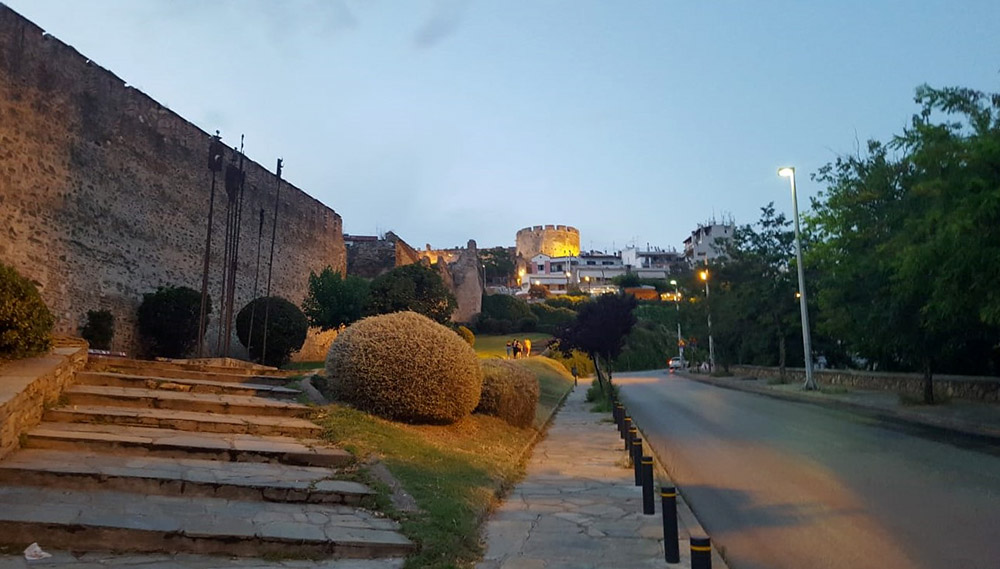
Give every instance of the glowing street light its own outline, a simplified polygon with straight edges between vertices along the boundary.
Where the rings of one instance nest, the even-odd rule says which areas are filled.
[[[795,169],[791,167],[783,167],[778,170],[779,176],[789,178],[790,182],[793,205],[795,242],[799,291],[797,295],[800,303],[803,344],[805,356],[805,372],[806,378],[803,386],[804,390],[816,390],[817,386],[813,378],[811,347],[811,339],[804,276],[804,270],[801,247],[799,219],[795,178]]]
[[[709,360],[711,372],[715,370],[714,343],[712,332],[712,325],[709,299],[710,295],[709,290],[709,273],[708,268],[699,272],[699,276],[705,283],[705,289],[707,309],[707,320],[709,336]]]
[[[678,350],[681,366],[683,369],[685,367],[684,362],[684,347],[680,319],[679,309],[680,303],[680,297],[677,280],[671,280],[670,284],[674,286],[675,292],[674,298],[677,317],[677,328]]]

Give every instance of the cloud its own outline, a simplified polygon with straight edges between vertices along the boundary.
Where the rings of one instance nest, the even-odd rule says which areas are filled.
[[[430,49],[455,33],[464,18],[464,14],[469,4],[469,0],[437,0],[428,18],[416,31],[413,40],[416,47],[422,49]]]

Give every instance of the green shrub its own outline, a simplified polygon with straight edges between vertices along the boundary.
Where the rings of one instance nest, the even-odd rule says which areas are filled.
[[[571,372],[573,367],[576,366],[579,377],[583,377],[588,376],[594,373],[594,365],[592,360],[589,355],[578,350],[571,351],[569,355],[562,353],[558,348],[558,344],[553,344],[549,349],[548,357],[558,362],[564,366],[566,370]]]
[[[502,294],[483,295],[482,301],[481,314],[484,318],[493,318],[499,320],[505,320],[511,322],[516,322],[521,319],[531,317],[532,313],[527,303],[523,300],[510,295]]]
[[[469,415],[479,402],[482,386],[482,374],[475,351],[452,330],[416,313],[407,311],[366,318],[345,329],[331,345],[326,362],[326,375],[333,395],[361,409],[386,418],[416,423],[451,423]]]
[[[464,326],[459,326],[456,330],[457,334],[472,347],[476,346],[475,345],[475,335],[468,327]]]
[[[479,316],[476,321],[475,327],[479,334],[484,334],[505,335],[515,330],[513,323],[507,320],[499,320],[494,318]]]
[[[308,283],[308,294],[302,305],[303,311],[312,326],[327,330],[350,324],[360,319],[369,297],[369,284],[367,280],[358,276],[350,275],[342,278],[340,273],[328,266],[318,275],[310,271]]]
[[[548,301],[545,303],[537,303],[530,305],[530,309],[533,314],[538,320],[537,329],[542,332],[553,333],[564,327],[569,325],[576,318],[576,311],[566,308],[559,308],[549,305]]]
[[[543,304],[555,308],[564,308],[576,311],[585,303],[590,302],[593,298],[589,295],[583,295],[567,294],[549,298],[547,298]]]
[[[53,317],[32,282],[18,274],[13,268],[0,264],[0,357],[13,359],[31,356],[48,350],[51,344],[51,332],[54,322]]]
[[[292,353],[300,349],[305,341],[308,330],[308,322],[302,311],[290,301],[278,296],[256,298],[242,308],[237,316],[236,325],[238,339],[247,349],[251,359],[276,367],[288,362]],[[265,343],[265,320],[267,333]],[[253,322],[251,335],[251,319]]]
[[[539,385],[534,375],[524,367],[515,363],[499,359],[483,359],[481,363],[483,378],[481,397],[475,412],[495,416],[512,425],[523,428],[532,425],[539,397]]]
[[[88,341],[92,349],[103,350],[110,350],[114,333],[114,318],[110,310],[104,309],[100,310],[91,310],[87,312],[87,323],[79,329],[82,337]]]
[[[164,286],[159,288],[154,292],[144,294],[138,310],[138,325],[139,331],[152,355],[174,358],[184,357],[194,348],[197,342],[201,296],[199,292],[187,287]],[[207,312],[211,312],[211,303],[209,299]]]

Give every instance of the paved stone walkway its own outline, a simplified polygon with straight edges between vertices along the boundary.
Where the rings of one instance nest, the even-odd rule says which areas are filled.
[[[634,486],[634,471],[626,465],[622,441],[608,413],[591,413],[585,399],[586,389],[582,381],[558,413],[545,438],[535,449],[524,479],[492,516],[486,527],[486,555],[476,569],[584,569],[665,567],[658,489],[656,515],[646,516],[641,513],[641,488]],[[681,518],[681,564],[671,567],[690,567],[687,524],[683,523],[691,514],[684,508]]]
[[[88,553],[75,555],[64,551],[50,551],[51,558],[34,561],[26,561],[21,555],[0,556],[0,569],[203,569],[401,569],[404,563],[403,558],[393,558],[374,560],[329,560],[325,561],[295,560],[268,561],[259,559],[235,558],[186,554],[124,554]]]

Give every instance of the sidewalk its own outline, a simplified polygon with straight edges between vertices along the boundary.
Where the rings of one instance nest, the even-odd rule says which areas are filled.
[[[485,527],[486,555],[476,569],[559,569],[675,567],[690,568],[688,534],[706,535],[682,500],[678,500],[681,564],[666,565],[664,557],[659,487],[671,483],[661,470],[655,474],[656,515],[642,515],[641,488],[634,485],[634,471],[626,465],[622,441],[609,413],[592,413],[585,399],[586,386],[581,382],[555,417],[544,440],[537,445],[526,469],[526,475],[492,516]],[[726,567],[715,553],[712,567]]]
[[[885,420],[928,428],[947,433],[984,439],[994,444],[1000,443],[1000,405],[988,403],[955,399],[940,405],[903,405],[897,393],[893,392],[822,386],[826,391],[802,391],[800,383],[768,385],[768,378],[739,377],[714,377],[694,372],[680,372],[680,376],[715,386],[759,394],[780,399],[803,402],[850,410]]]

